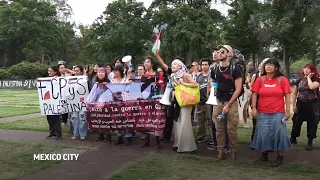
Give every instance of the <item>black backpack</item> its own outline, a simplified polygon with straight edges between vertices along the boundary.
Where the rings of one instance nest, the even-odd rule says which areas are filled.
[[[244,59],[244,57],[239,50],[235,49],[233,50],[233,54],[230,58],[230,73],[232,80],[232,81],[234,84],[233,73],[236,67],[239,67],[240,71],[241,69],[242,84],[245,84],[246,78],[246,65]],[[243,95],[245,91],[244,86],[241,87],[241,92],[238,97],[239,97]],[[215,66],[215,77],[216,79],[217,70],[219,65],[217,66]],[[232,90],[235,91],[235,89]]]

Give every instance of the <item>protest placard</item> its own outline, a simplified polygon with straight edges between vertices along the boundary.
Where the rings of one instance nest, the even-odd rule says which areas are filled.
[[[89,94],[88,85],[88,81],[86,76],[69,76],[65,77],[57,77],[37,78],[37,84],[41,114],[46,115],[54,115],[63,114],[71,112],[87,111],[86,108],[86,104],[87,98]]]
[[[145,132],[146,131],[162,131],[165,125],[166,114],[166,110],[165,106],[159,103],[159,100],[162,96],[160,90],[156,87],[154,82],[140,82],[142,83],[120,84],[95,84],[91,91],[87,101],[88,115],[88,123],[89,129],[94,130],[121,131],[133,131],[133,130]]]
[[[159,99],[153,99],[149,100],[133,100],[122,102],[115,102],[92,104],[88,104],[88,119],[89,129],[96,130],[121,131],[136,131],[147,132],[162,131],[165,125],[166,115],[166,107],[159,103]]]

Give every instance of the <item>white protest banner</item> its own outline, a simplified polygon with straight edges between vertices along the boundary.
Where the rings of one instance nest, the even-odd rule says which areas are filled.
[[[54,115],[63,114],[71,112],[87,111],[86,108],[86,101],[89,94],[88,85],[88,81],[86,76],[69,76],[65,77],[57,77],[37,78],[37,84],[41,114],[46,115]]]

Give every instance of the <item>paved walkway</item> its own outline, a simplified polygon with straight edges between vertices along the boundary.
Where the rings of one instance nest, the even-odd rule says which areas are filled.
[[[37,113],[33,114],[29,114],[25,115],[17,116],[10,117],[0,118],[0,123],[4,123],[11,122],[19,120],[29,119],[41,117],[41,114],[40,113]]]
[[[64,144],[81,145],[97,147],[98,149],[81,154],[80,155],[78,161],[68,161],[51,167],[22,178],[26,180],[38,180],[46,179],[50,180],[63,179],[75,179],[79,180],[96,179],[103,179],[119,170],[124,166],[131,162],[133,162],[140,158],[143,158],[150,154],[157,153],[169,155],[174,155],[178,153],[171,151],[172,143],[162,144],[163,149],[159,150],[158,151],[152,148],[148,148],[142,149],[137,147],[141,142],[140,138],[135,138],[132,146],[115,146],[111,144],[107,144],[100,142],[96,142],[94,136],[89,136],[88,140],[84,142],[70,140],[71,135],[69,134],[64,135],[65,139],[57,141],[44,139],[47,135],[47,133],[43,132],[21,131],[9,130],[0,130],[0,140],[30,143],[53,144],[59,143]],[[285,153],[285,157],[284,159],[285,163],[302,162],[306,162],[312,165],[320,166],[319,156],[320,150],[308,151],[301,149],[294,148]],[[238,148],[238,156],[240,160],[249,159],[256,159],[260,156],[260,152],[253,151],[246,145],[241,144]],[[205,144],[200,144],[196,153],[196,155],[206,157],[213,157],[216,155],[216,151],[208,151]],[[272,153],[270,159],[276,159],[276,153]]]

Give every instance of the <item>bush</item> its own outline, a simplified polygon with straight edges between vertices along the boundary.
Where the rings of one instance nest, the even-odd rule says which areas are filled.
[[[18,64],[14,65],[7,69],[0,69],[0,79],[35,79],[42,76],[46,73],[47,69],[47,66],[45,65],[40,65],[32,63],[26,62],[25,61]]]
[[[9,72],[8,74],[9,69],[0,69],[0,79],[9,79]]]

